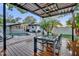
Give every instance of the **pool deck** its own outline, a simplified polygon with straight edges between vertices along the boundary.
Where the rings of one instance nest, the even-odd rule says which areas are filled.
[[[36,35],[32,34],[29,36],[15,36],[14,38],[7,40],[7,46],[6,55],[9,56],[33,56],[33,51],[34,47],[33,42],[33,37]],[[67,42],[66,38],[62,38],[62,43],[60,56],[70,56],[69,50],[66,48],[67,44]],[[2,42],[0,42],[0,50],[2,47]],[[3,53],[0,54],[1,56],[2,54]]]

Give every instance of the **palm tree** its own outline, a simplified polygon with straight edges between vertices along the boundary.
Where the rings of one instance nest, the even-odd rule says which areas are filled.
[[[67,27],[72,27],[72,18],[68,20],[66,22]]]
[[[79,13],[77,13],[77,15],[75,17],[75,31],[78,36],[79,34]]]
[[[77,13],[77,15],[75,17],[76,23],[76,27],[78,27],[79,29],[79,13]]]
[[[53,28],[53,27],[57,27],[58,25],[61,26],[63,25],[57,20],[50,18],[46,18],[42,19],[42,21],[40,23],[41,28],[43,28],[47,33],[51,33],[51,32]]]
[[[75,24],[74,22],[75,28],[76,35],[77,33],[79,36],[79,14],[78,12],[74,18],[75,18]],[[72,27],[72,17],[70,20],[66,21],[66,23],[68,27]]]

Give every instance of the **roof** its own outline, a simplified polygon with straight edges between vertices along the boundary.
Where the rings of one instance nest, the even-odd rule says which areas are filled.
[[[22,23],[7,23],[6,26],[10,26],[19,25]]]
[[[40,26],[40,25],[36,23],[34,24],[30,24],[27,26]]]
[[[28,24],[20,23],[6,23],[6,26],[14,26],[24,24],[22,25],[26,25]],[[3,24],[0,24],[0,26],[3,26]]]
[[[53,16],[62,14],[69,13],[74,11],[75,7],[77,4],[78,3],[11,3],[14,5],[26,10],[30,12],[39,16],[43,18]]]

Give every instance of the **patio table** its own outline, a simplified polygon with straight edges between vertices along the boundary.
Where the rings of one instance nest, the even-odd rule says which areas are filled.
[[[53,47],[53,51],[55,56],[55,43],[57,40],[59,36],[60,35],[55,35],[53,36],[40,36],[34,37],[34,55],[37,55],[37,44],[38,40],[43,41],[40,43],[52,43]]]

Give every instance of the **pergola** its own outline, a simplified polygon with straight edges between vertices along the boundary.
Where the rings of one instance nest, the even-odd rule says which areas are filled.
[[[74,41],[74,13],[73,15],[76,5],[78,4],[76,3],[11,3],[11,4],[23,9],[30,12],[43,18],[54,16],[68,13],[72,13],[73,18],[72,27],[72,41]],[[3,46],[4,48],[3,47],[4,53],[5,56],[6,52],[5,54],[6,50],[6,5],[4,2],[3,7],[3,33],[4,37],[3,42]]]

